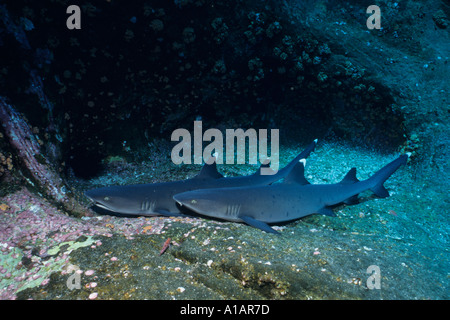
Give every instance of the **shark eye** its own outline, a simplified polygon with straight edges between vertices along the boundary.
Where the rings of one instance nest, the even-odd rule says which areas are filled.
[[[102,199],[105,201],[109,201],[110,199],[111,198],[107,196]]]
[[[192,204],[196,204],[198,202],[194,199],[192,200],[191,201]]]

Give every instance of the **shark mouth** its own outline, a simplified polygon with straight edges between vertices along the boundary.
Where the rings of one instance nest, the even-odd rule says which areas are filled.
[[[109,211],[114,211],[112,210],[106,206],[99,202],[95,201],[94,200],[94,205],[101,208]]]
[[[110,211],[114,211],[112,210],[103,204],[91,197],[87,195],[85,196],[87,196],[89,200],[91,200],[92,203],[90,203],[94,206],[98,206],[97,207]]]

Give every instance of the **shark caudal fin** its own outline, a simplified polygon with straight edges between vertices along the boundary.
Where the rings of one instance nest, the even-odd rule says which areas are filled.
[[[399,157],[382,168],[378,171],[371,177],[367,180],[374,186],[369,189],[379,197],[384,198],[389,196],[389,193],[383,185],[386,180],[402,165],[406,164],[408,158],[408,154],[404,154]]]

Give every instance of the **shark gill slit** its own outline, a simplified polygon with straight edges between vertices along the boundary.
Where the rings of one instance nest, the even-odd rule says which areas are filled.
[[[232,216],[237,217],[239,215],[241,207],[241,205],[237,205],[229,204],[231,205],[227,205],[227,209],[225,215],[228,216]]]
[[[144,200],[141,204],[141,211],[144,211],[149,212],[154,210],[156,203],[157,202],[153,201]]]

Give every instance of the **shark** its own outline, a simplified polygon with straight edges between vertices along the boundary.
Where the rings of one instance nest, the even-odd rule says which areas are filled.
[[[383,198],[388,197],[389,193],[383,184],[400,166],[406,164],[409,155],[404,154],[386,165],[367,179],[362,181],[358,180],[356,176],[356,168],[351,168],[340,183],[330,184],[310,184],[304,176],[306,159],[301,159],[285,178],[283,182],[262,186],[248,186],[233,188],[199,189],[174,195],[174,199],[180,207],[184,207],[200,215],[236,222],[241,222],[270,233],[279,233],[268,225],[281,223],[299,219],[312,214],[321,214],[329,216],[335,216],[332,206],[342,203],[351,204],[357,201],[358,194],[370,189],[376,196]]]
[[[116,213],[124,215],[153,216],[157,215],[168,216],[186,216],[180,210],[173,199],[173,195],[198,189],[223,188],[229,188],[247,186],[260,186],[270,184],[286,177],[300,159],[308,157],[314,150],[318,141],[316,138],[305,149],[283,168],[272,174],[261,174],[263,168],[268,169],[268,164],[262,164],[258,171],[251,175],[245,176],[229,177],[225,177],[218,172],[215,161],[207,161],[197,175],[190,179],[157,183],[102,187],[85,191],[85,196],[91,200],[95,206]]]

